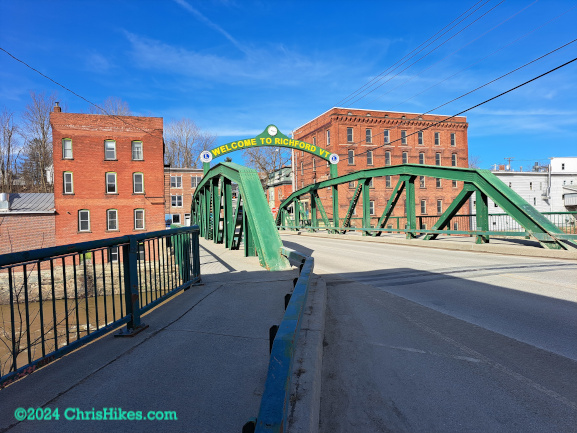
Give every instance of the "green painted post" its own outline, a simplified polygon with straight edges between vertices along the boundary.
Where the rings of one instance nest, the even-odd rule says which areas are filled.
[[[477,189],[476,190],[476,226],[477,230],[488,231],[489,229],[488,204],[488,200],[487,195]],[[489,243],[489,235],[476,235],[476,243],[478,244]]]
[[[212,234],[212,238],[214,243],[219,243],[220,220],[221,202],[221,198],[219,188],[220,178],[218,177],[213,178],[211,183],[212,197],[213,208],[212,210],[213,214],[212,223],[213,221]]]
[[[335,228],[334,234],[335,233],[337,233],[340,222],[339,211],[338,185],[331,186],[332,190],[332,196],[333,218],[333,224]]]
[[[224,243],[228,249],[230,246],[230,242],[234,228],[235,220],[233,223],[232,206],[232,184],[230,180],[226,178],[223,178],[224,202]]]
[[[298,229],[300,226],[300,203],[298,200],[298,198],[295,198],[294,202],[293,200],[294,214],[294,225],[296,226],[295,230],[299,230]]]
[[[406,199],[406,205],[407,227],[408,230],[416,230],[416,221],[415,202],[415,198],[414,181],[417,176],[411,176],[405,181]],[[406,232],[406,238],[409,239],[415,238],[416,236],[415,232]]]
[[[314,191],[310,193],[311,209],[311,225],[312,227],[316,227],[318,226],[317,217],[317,205],[314,194]],[[312,228],[309,230],[313,232],[318,230]]]
[[[210,228],[210,224],[211,202],[211,189],[207,188],[204,195],[205,201],[204,215],[205,221],[205,228],[204,237],[207,241],[209,238]]]
[[[206,174],[210,169],[210,163],[203,162],[203,175],[207,175]]]
[[[253,231],[249,224],[248,217],[246,210],[243,210],[243,216],[244,238],[244,253],[245,257],[249,257],[256,256],[254,237]]]
[[[365,178],[362,182],[362,191],[361,191],[363,203],[363,208],[362,227],[366,229],[370,228],[370,192],[369,183],[372,178]],[[363,229],[362,234],[364,237],[369,233]]]

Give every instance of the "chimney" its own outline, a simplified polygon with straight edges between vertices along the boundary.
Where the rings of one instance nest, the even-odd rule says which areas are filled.
[[[5,212],[9,211],[9,193],[0,193],[0,212]]]
[[[55,102],[54,111],[55,112],[61,112],[61,107],[59,106],[59,102]]]

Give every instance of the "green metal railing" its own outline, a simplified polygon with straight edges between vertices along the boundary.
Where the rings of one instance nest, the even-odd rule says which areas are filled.
[[[200,282],[199,229],[195,226],[139,234],[9,254],[0,255],[0,389],[22,377],[114,329],[127,324],[118,336],[131,335],[146,327],[141,322],[141,316],[160,303],[193,284]]]
[[[281,432],[286,431],[290,408],[291,382],[294,357],[303,314],[307,299],[314,267],[314,259],[293,250],[283,247],[280,252],[294,265],[299,267],[299,276],[296,280],[292,294],[288,295],[288,305],[285,300],[286,310],[280,326],[271,328],[276,331],[272,345],[268,370],[258,416],[244,425],[242,432],[249,433]]]
[[[531,235],[513,218],[505,213],[488,214],[488,224],[489,230],[479,230],[476,226],[476,214],[458,214],[452,217],[445,230],[431,230],[439,220],[440,215],[416,215],[418,229],[411,231],[417,234],[435,233],[444,234],[494,236],[507,236],[526,237]],[[363,218],[357,217],[350,218],[349,226],[344,226],[345,219],[341,218],[337,229],[343,231],[358,231],[373,234],[377,231],[392,233],[407,233],[407,216],[391,216],[386,227],[378,229],[375,228],[378,221],[378,217],[371,217],[371,224],[368,228],[362,226]],[[571,235],[577,234],[577,211],[571,212],[542,212],[544,216],[559,228],[563,233]],[[334,231],[332,224],[326,225],[321,221],[316,226],[312,227],[312,219],[301,219],[300,224],[296,226],[294,218],[287,218],[287,225],[279,226],[280,229],[297,230],[319,230]]]

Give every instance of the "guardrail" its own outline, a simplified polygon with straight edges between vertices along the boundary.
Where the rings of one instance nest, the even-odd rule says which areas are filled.
[[[288,258],[291,264],[299,266],[299,276],[296,280],[294,289],[287,304],[285,300],[286,309],[283,319],[279,326],[271,328],[272,345],[267,376],[259,410],[258,417],[245,424],[241,432],[245,433],[284,432],[286,428],[290,406],[291,380],[294,355],[303,314],[307,299],[312,274],[314,266],[314,259],[293,250],[284,247],[280,250],[284,256]]]
[[[363,218],[355,217],[350,219],[350,226],[338,226],[335,230],[348,231],[402,233],[426,234],[430,233],[464,235],[518,236],[523,237],[529,236],[528,232],[516,221],[510,215],[502,213],[488,215],[488,231],[479,230],[476,225],[475,214],[459,214],[450,219],[449,229],[437,230],[431,230],[441,215],[420,215],[416,216],[417,225],[418,229],[407,229],[407,216],[391,216],[386,228],[378,229],[371,227],[362,227]],[[560,229],[564,234],[569,235],[577,235],[577,212],[542,212],[542,214]],[[336,227],[322,225],[312,226],[312,220],[304,220],[304,224],[298,226],[294,224],[294,219],[286,219],[289,224],[277,227],[281,229],[332,230]],[[371,218],[371,225],[375,226],[378,220],[376,216]],[[574,236],[569,236],[568,239],[574,239]],[[343,217],[339,221],[344,222]]]
[[[141,315],[178,292],[200,281],[199,234],[198,225],[126,236],[9,254],[0,255],[0,389],[39,368],[122,325],[128,325],[117,336],[131,336],[145,328],[141,321]]]

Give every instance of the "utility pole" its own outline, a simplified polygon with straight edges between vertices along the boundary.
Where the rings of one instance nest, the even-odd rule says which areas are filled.
[[[515,159],[511,157],[507,157],[509,158],[503,158],[508,161],[508,170],[511,171],[511,161]]]

